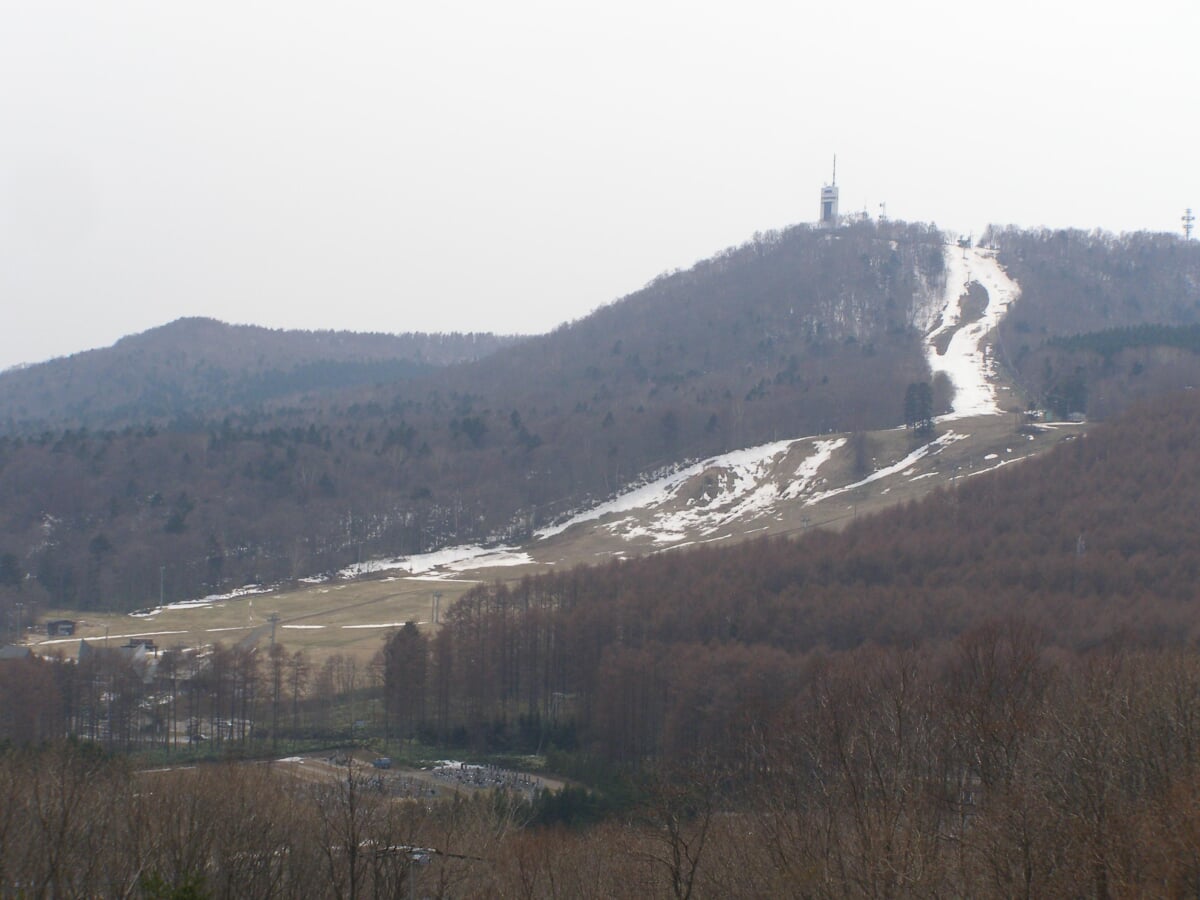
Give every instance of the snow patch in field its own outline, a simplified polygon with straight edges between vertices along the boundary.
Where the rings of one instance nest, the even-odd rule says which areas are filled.
[[[147,632],[120,634],[110,634],[106,636],[96,636],[89,638],[82,638],[78,635],[70,638],[39,641],[36,645],[41,646],[76,643],[82,640],[98,641],[103,639],[114,640],[187,634],[188,630],[173,630],[169,631]]]
[[[860,481],[813,495],[805,501],[805,505],[812,505],[856,489],[873,482],[894,475],[904,473],[919,461],[927,456],[936,455],[955,442],[965,439],[969,436],[949,431],[926,444],[921,446],[893,465],[876,470]]]
[[[324,629],[326,625],[302,624],[286,624],[279,626],[284,629],[303,630],[311,630]]]
[[[797,498],[812,489],[819,470],[846,441],[843,437],[827,439],[809,437],[775,442],[712,457],[633,490],[559,524],[541,530],[534,535],[537,540],[552,537],[578,524],[637,510],[641,515],[621,518],[602,525],[609,532],[627,539],[647,539],[659,544],[680,542],[695,534],[710,535],[736,521],[750,520],[772,512],[781,500]],[[809,445],[803,459],[782,486],[775,474],[782,458],[804,447]],[[690,485],[698,488],[698,496],[687,498],[684,509],[664,507],[681,501],[681,490]]]
[[[182,610],[211,608],[220,601],[232,600],[270,592],[273,588],[260,585],[249,585],[224,594],[216,594],[197,599],[177,601],[149,609],[139,610],[129,613],[131,617],[144,618],[154,617],[167,610]]]
[[[343,629],[369,629],[392,628],[400,628],[407,624],[407,622],[393,622],[391,623],[383,623],[363,624],[345,625],[339,626]],[[428,623],[422,622],[415,622],[416,625],[423,625]]]
[[[369,561],[349,566],[338,573],[339,577],[354,578],[385,571],[404,570],[411,576],[428,576],[423,580],[439,580],[440,576],[434,573],[440,569],[449,572],[459,572],[488,567],[505,567],[532,564],[533,560],[529,555],[511,547],[483,548],[477,544],[450,547],[424,554]]]

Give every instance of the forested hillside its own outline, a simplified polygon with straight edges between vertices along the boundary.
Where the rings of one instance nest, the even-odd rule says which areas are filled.
[[[161,585],[168,601],[255,581],[297,577],[344,566],[361,558],[416,552],[451,542],[519,538],[554,516],[608,495],[646,470],[778,437],[899,424],[907,384],[929,378],[917,331],[911,325],[916,309],[941,292],[942,236],[927,226],[859,223],[831,233],[802,226],[758,237],[684,272],[670,274],[587,318],[425,377],[281,399],[209,417],[194,415],[116,430],[75,428],[0,439],[0,549],[17,584],[55,605],[131,609],[158,599]]]
[[[981,241],[998,247],[1000,261],[1021,286],[1021,296],[997,331],[996,352],[1030,400],[1063,415],[1076,411],[1099,419],[1116,413],[1137,400],[1200,383],[1200,360],[1194,339],[1189,338],[1200,319],[1200,245],[1169,234],[1134,233],[1119,236],[1078,230],[1028,231],[1011,228],[989,229]]]
[[[976,477],[838,533],[682,552],[478,589],[455,607],[433,638],[411,624],[389,634],[363,688],[329,661],[305,692],[304,655],[217,647],[207,656],[166,654],[153,683],[117,679],[110,659],[73,664],[31,659],[0,664],[0,733],[35,740],[87,722],[105,742],[170,743],[172,716],[237,724],[223,748],[267,754],[302,721],[336,734],[329,710],[339,691],[354,721],[378,697],[386,735],[401,748],[415,735],[442,746],[500,749],[605,777],[602,783],[548,794],[434,795],[399,803],[400,783],[354,763],[314,770],[316,760],[134,772],[94,747],[55,743],[0,752],[0,890],[96,895],[119,883],[132,895],[335,896],[413,891],[475,897],[1191,896],[1200,884],[1200,691],[1194,587],[1200,564],[1200,399],[1190,393],[1160,399],[1028,463]],[[157,730],[139,733],[136,697],[152,697]]]
[[[945,280],[942,235],[925,225],[858,222],[831,232],[802,226],[764,235],[652,284],[550,334],[509,344],[473,335],[443,338],[290,334],[187,321],[42,369],[6,373],[0,380],[44,390],[53,415],[105,424],[41,429],[0,437],[0,553],[7,582],[52,605],[127,609],[196,594],[330,571],[361,559],[417,552],[452,543],[522,539],[538,526],[607,497],[639,476],[674,464],[782,437],[887,427],[904,422],[907,387],[930,380],[921,331]],[[1066,414],[1110,415],[1134,401],[1200,379],[1200,361],[1185,337],[1148,330],[1118,336],[1134,326],[1183,327],[1200,319],[1200,250],[1170,236],[992,230],[986,237],[1022,291],[1000,329],[994,352],[1027,401]],[[947,409],[947,385],[934,379],[932,413]],[[474,357],[422,374],[410,367]],[[201,360],[191,356],[191,342],[211,348]],[[1110,336],[1064,340],[1102,330]]]
[[[257,408],[268,402],[412,378],[451,364],[479,359],[520,339],[486,334],[396,335],[325,331],[305,332],[230,325],[208,319],[187,318],[120,340],[113,346],[0,373],[0,434],[26,435],[64,429],[112,430],[223,416],[236,411]]]
[[[696,549],[525,579],[520,585],[478,588],[455,605],[429,649],[432,679],[426,686],[427,729],[485,728],[474,735],[480,741],[514,726],[522,715],[553,716],[556,698],[570,695],[582,743],[613,759],[634,760],[650,755],[682,756],[719,746],[748,707],[768,711],[783,705],[815,657],[871,645],[941,644],[994,619],[1020,618],[1056,647],[1078,652],[1118,638],[1140,646],[1192,646],[1200,637],[1194,594],[1200,559],[1200,396],[1191,393],[1164,398],[1024,464],[959,482],[924,499],[855,523],[842,532],[815,532],[797,540],[760,540],[732,547]]]

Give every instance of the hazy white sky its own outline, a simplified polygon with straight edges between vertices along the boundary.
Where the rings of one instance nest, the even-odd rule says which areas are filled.
[[[853,0],[822,2],[447,0],[438,3],[290,0],[0,0],[0,368],[95,347],[189,314],[268,326],[376,331],[444,330],[544,331],[640,287],[661,271],[686,266],[764,230],[816,219],[819,190],[836,152],[842,211],[865,210],[977,233],[987,222],[1177,232],[1185,206],[1200,207],[1200,127],[1196,89],[1200,4],[1193,0],[1124,2]]]

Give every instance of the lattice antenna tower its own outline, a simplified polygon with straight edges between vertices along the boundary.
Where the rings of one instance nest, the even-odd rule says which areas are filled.
[[[1188,207],[1181,219],[1185,236],[1185,240],[1191,240],[1194,223],[1196,218],[1193,213],[1192,208]]]

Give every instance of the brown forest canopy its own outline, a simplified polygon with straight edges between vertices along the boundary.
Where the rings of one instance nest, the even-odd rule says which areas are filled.
[[[1200,396],[1189,393],[1162,399],[1030,462],[967,480],[922,500],[855,523],[841,533],[816,532],[799,540],[760,540],[737,546],[691,550],[527,579],[517,586],[479,587],[455,605],[432,645],[433,659],[455,702],[429,706],[441,731],[456,724],[511,721],[525,712],[550,717],[562,697],[570,697],[583,735],[613,756],[633,759],[667,745],[682,753],[705,745],[696,729],[713,738],[745,704],[777,705],[789,692],[808,656],[877,644],[896,646],[945,642],[992,619],[1016,617],[1039,629],[1053,645],[1081,651],[1121,635],[1144,646],[1193,646],[1200,637],[1195,590],[1200,558]]]

